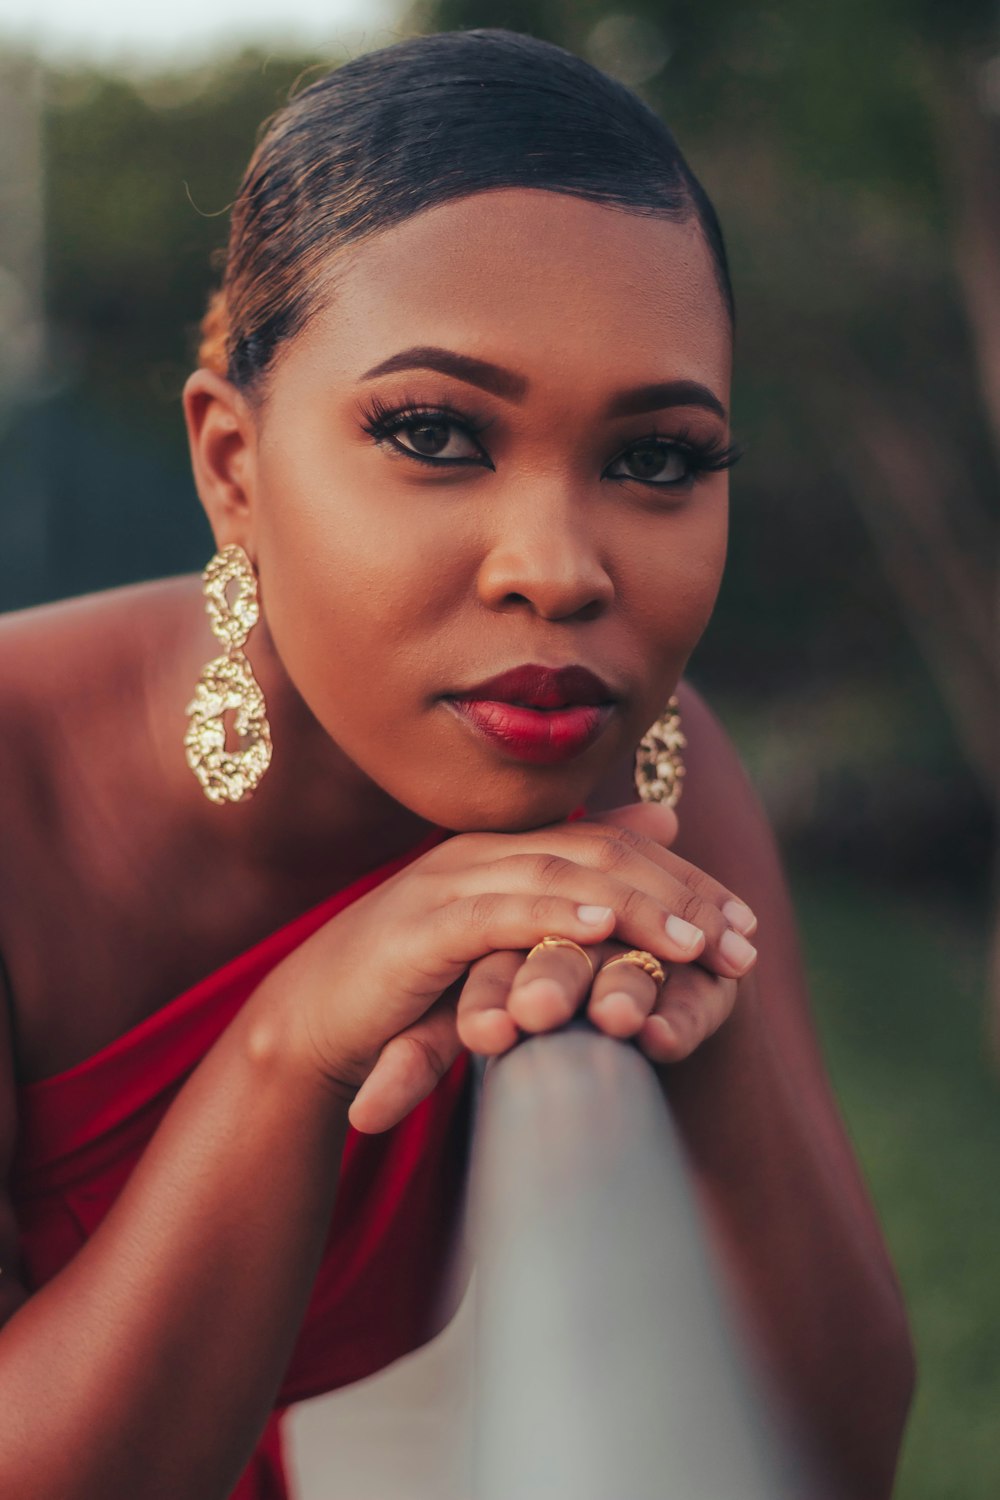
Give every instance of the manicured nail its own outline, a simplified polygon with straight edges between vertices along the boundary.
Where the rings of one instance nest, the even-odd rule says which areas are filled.
[[[580,921],[589,925],[600,926],[605,924],[612,915],[612,909],[606,906],[582,905],[577,908],[577,914]]]
[[[730,930],[723,935],[719,944],[719,952],[728,963],[742,972],[748,968],[756,957],[756,950],[745,938],[735,931]]]
[[[666,933],[683,948],[693,948],[704,936],[703,930],[673,914],[666,919]]]
[[[731,926],[748,937],[757,929],[757,920],[751,909],[741,902],[730,899],[722,908],[722,913]]]

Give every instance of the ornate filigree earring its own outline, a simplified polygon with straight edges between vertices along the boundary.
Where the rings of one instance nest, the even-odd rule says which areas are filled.
[[[680,751],[687,743],[680,727],[679,703],[676,696],[671,696],[665,712],[649,729],[636,750],[634,770],[635,785],[641,801],[662,802],[671,807],[675,806],[680,797],[685,770]]]
[[[246,552],[238,545],[231,543],[213,556],[202,575],[206,608],[213,633],[227,651],[205,666],[186,711],[190,720],[184,740],[186,759],[208,799],[215,803],[243,801],[253,793],[271,762],[272,747],[263,694],[242,648],[259,617],[258,581]],[[242,741],[241,747],[227,750],[224,714],[233,712],[235,731]],[[231,604],[226,591],[230,584],[237,583],[237,594]]]

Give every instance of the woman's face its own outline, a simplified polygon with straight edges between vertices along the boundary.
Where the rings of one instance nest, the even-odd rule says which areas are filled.
[[[367,776],[419,816],[454,830],[524,828],[562,818],[579,804],[661,712],[712,612],[723,572],[727,526],[727,475],[696,466],[726,448],[731,337],[709,256],[695,223],[680,225],[545,191],[510,188],[450,201],[356,245],[337,265],[330,302],[279,352],[258,415],[246,545],[257,563],[266,624],[284,671],[321,726]],[[498,684],[487,681],[524,667],[583,669],[594,677],[525,672]]]

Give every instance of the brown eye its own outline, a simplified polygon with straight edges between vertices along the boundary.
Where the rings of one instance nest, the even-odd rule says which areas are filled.
[[[691,474],[687,455],[678,446],[661,442],[651,442],[635,446],[615,462],[625,467],[625,472],[611,470],[612,477],[634,478],[643,481],[667,484],[683,482]]]
[[[429,456],[437,456],[447,445],[451,424],[440,422],[422,424],[405,429],[406,434],[416,451]]]
[[[442,457],[460,459],[478,457],[479,449],[451,420],[425,419],[410,419],[396,428],[393,436],[400,446],[422,457]]]

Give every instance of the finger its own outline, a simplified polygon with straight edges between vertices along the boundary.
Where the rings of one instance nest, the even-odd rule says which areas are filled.
[[[621,1038],[634,1036],[655,1008],[661,992],[661,982],[637,965],[623,962],[615,962],[599,970],[593,984],[587,1010],[589,1018],[606,1033]],[[609,955],[609,960],[629,950],[618,948],[617,953]]]
[[[653,1062],[662,1064],[682,1061],[722,1026],[732,1012],[737,998],[738,986],[736,980],[708,972],[697,964],[672,967],[653,1012],[644,1023],[638,1036],[639,1046]]]
[[[541,949],[527,957],[519,967],[514,978],[507,1004],[508,1010],[519,1028],[530,1033],[542,1032],[564,1024],[574,1015],[589,991],[597,965],[596,950],[554,946]]]
[[[712,876],[678,856],[668,852],[679,831],[679,821],[674,810],[664,805],[637,803],[593,815],[589,821],[625,830],[643,840],[650,841],[654,847],[642,850],[648,858],[688,885],[700,898],[716,905],[729,925],[745,936],[751,936],[759,924],[753,910]]]
[[[486,1056],[498,1055],[509,1049],[519,1038],[519,1028],[506,1006],[514,978],[524,961],[524,951],[506,951],[488,955],[471,966],[458,1002],[456,1022],[459,1039],[470,1050]]]
[[[690,902],[685,887],[699,903],[710,902],[722,916],[723,924],[746,935],[756,930],[757,920],[751,909],[724,885],[665,846],[677,835],[677,814],[661,804],[638,804],[520,834],[488,834],[462,835],[437,847],[425,858],[441,869],[468,870],[471,856],[472,865],[491,867],[498,861],[519,854],[567,858],[572,862],[602,869],[624,869],[627,858],[641,856],[672,879],[682,902]]]
[[[378,1134],[397,1124],[430,1093],[455,1061],[462,1049],[455,1026],[455,999],[449,990],[416,1022],[389,1040],[382,1048],[375,1065],[362,1084],[348,1111],[349,1124],[361,1133]]]
[[[486,891],[534,894],[537,907],[560,896],[575,901],[580,909],[607,907],[614,912],[614,936],[627,945],[650,950],[659,958],[681,963],[697,959],[715,971],[739,978],[752,966],[757,953],[742,936],[732,930],[716,906],[697,897],[690,888],[658,868],[625,842],[608,841],[603,829],[594,841],[597,854],[577,861],[552,852],[516,853],[444,878],[440,909],[463,917],[467,901],[482,905],[493,898]],[[552,925],[547,930],[587,943],[576,929]],[[607,929],[593,933],[592,942],[612,935]],[[495,943],[495,948],[523,946],[514,942]],[[482,950],[468,956],[467,963],[482,955]],[[481,886],[482,897],[471,894]],[[606,868],[594,867],[599,858]]]

